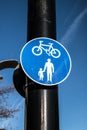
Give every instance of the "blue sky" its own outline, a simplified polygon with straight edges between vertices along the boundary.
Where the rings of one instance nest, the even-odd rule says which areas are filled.
[[[71,56],[72,60],[72,70],[70,75],[67,79],[67,80],[60,84],[59,87],[59,104],[60,126],[60,130],[87,130],[87,0],[56,0],[56,4],[57,28],[57,40],[65,46],[69,52]],[[16,59],[19,61],[20,56],[20,52],[22,48],[26,42],[27,34],[27,0],[0,0],[0,60],[12,59]],[[15,91],[7,95],[4,95],[4,97],[9,97],[5,100],[9,104],[8,107],[11,108],[19,108],[20,110],[19,112],[15,113],[15,114],[14,118],[2,119],[0,119],[0,128],[4,127],[9,130],[11,126],[13,130],[24,130],[23,125],[24,127],[24,98],[23,98]],[[0,89],[3,87],[8,86],[12,86],[13,84],[12,79],[13,69],[6,69],[8,70],[4,70],[0,71],[0,75],[3,75],[4,78],[3,81],[0,81]],[[0,98],[2,98],[1,95]],[[15,99],[16,96],[16,101]]]

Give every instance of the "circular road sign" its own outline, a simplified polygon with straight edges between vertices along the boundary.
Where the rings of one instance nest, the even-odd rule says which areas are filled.
[[[27,76],[35,82],[40,84],[43,85],[49,86],[56,85],[61,83],[69,76],[71,69],[71,59],[69,54],[65,47],[57,41],[54,40],[49,38],[41,37],[32,40],[25,44],[21,51],[20,58],[21,65],[23,69],[23,70]]]

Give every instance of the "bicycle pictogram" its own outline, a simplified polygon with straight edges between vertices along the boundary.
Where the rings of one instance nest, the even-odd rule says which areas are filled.
[[[54,48],[53,47],[53,43],[43,44],[43,41],[39,41],[40,45],[39,43],[39,46],[34,46],[32,49],[32,53],[37,56],[40,56],[44,50],[48,56],[52,56],[54,58],[59,58],[61,54],[61,53],[58,49]]]

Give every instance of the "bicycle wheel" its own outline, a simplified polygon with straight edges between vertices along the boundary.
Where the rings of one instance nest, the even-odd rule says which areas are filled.
[[[55,58],[59,58],[61,54],[59,50],[58,49],[55,49],[51,50],[51,56]]]
[[[42,49],[37,46],[34,46],[32,49],[32,53],[37,56],[41,55],[42,53]]]

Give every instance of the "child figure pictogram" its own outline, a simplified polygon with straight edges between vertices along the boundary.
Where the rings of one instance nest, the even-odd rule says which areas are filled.
[[[40,68],[40,70],[38,72],[39,80],[42,80],[43,81],[44,76],[42,68]]]

